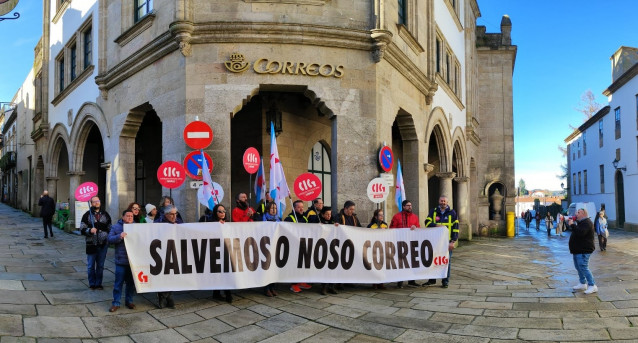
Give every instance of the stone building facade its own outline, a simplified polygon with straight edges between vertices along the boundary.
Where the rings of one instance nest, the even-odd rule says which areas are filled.
[[[246,148],[255,146],[268,161],[270,146],[267,117],[282,120],[277,142],[289,185],[300,174],[310,170],[324,179],[324,198],[337,211],[346,200],[355,201],[361,221],[367,221],[376,207],[366,196],[367,183],[382,173],[377,161],[380,147],[388,145],[402,165],[406,194],[423,220],[440,195],[446,194],[461,217],[461,238],[470,239],[480,224],[493,221],[504,227],[504,212],[513,210],[514,184],[512,113],[512,76],[517,46],[511,45],[509,18],[504,18],[499,34],[488,34],[475,23],[480,14],[477,0],[334,1],[320,0],[171,0],[139,1],[101,0],[81,11],[77,38],[80,44],[90,14],[95,62],[91,72],[99,92],[88,86],[81,94],[66,96],[77,100],[66,107],[55,101],[55,69],[49,66],[49,112],[69,113],[67,118],[50,120],[43,136],[47,144],[37,146],[44,162],[43,177],[57,194],[70,194],[81,182],[93,181],[99,184],[108,210],[115,214],[132,201],[155,203],[170,190],[162,188],[155,177],[158,165],[167,160],[182,161],[191,150],[183,141],[183,127],[197,118],[213,127],[214,141],[205,151],[213,157],[212,179],[225,187],[224,205],[232,205],[234,194],[251,189],[250,177],[243,169],[241,157]],[[195,220],[198,204],[195,190],[184,186],[170,191],[187,222]],[[505,197],[497,211],[489,197],[497,190]],[[384,205],[388,216],[399,210],[391,199]],[[48,11],[65,21],[64,12]],[[392,173],[396,179],[396,161]]]

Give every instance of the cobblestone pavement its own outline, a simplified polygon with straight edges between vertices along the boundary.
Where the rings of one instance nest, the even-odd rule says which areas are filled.
[[[81,237],[54,229],[55,238],[44,239],[40,219],[0,204],[0,342],[362,342],[565,342],[610,341],[638,342],[638,234],[612,230],[607,252],[594,252],[590,264],[600,291],[596,294],[572,293],[571,288],[578,281],[567,246],[568,237],[547,236],[543,226],[540,231],[522,229],[516,238],[477,238],[471,242],[463,242],[454,252],[450,285],[446,290],[436,286],[396,289],[392,283],[386,290],[376,291],[367,284],[349,288],[337,295],[321,296],[316,288],[294,295],[281,284],[278,298],[266,298],[259,290],[243,290],[234,292],[235,301],[231,304],[213,300],[210,291],[179,292],[176,297],[177,309],[156,309],[155,298],[147,294],[135,296],[136,310],[123,307],[115,313],[108,313],[112,296],[113,269],[113,251],[109,250],[104,290],[90,291],[87,286],[84,241]]]

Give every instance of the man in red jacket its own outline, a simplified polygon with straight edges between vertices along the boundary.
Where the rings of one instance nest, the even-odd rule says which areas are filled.
[[[412,212],[412,203],[408,200],[404,200],[402,203],[402,211],[394,215],[391,221],[390,225],[390,229],[403,228],[409,228],[413,230],[420,227],[418,216]],[[415,287],[420,286],[414,280],[408,281],[408,286],[412,286]],[[398,288],[403,288],[403,282],[398,282],[397,285]]]
[[[247,193],[238,193],[236,197],[235,196],[237,206],[232,211],[232,216],[231,218],[233,222],[252,222],[254,214],[255,214],[255,210],[248,205],[247,200]]]
[[[392,219],[390,224],[390,228],[409,228],[414,229],[420,227],[418,216],[412,212],[412,203],[408,200],[404,200],[402,203],[402,211],[394,215]]]

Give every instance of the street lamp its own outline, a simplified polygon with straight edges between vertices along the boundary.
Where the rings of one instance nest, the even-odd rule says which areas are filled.
[[[627,171],[626,170],[626,166],[624,167],[618,167],[619,160],[616,157],[613,162],[612,161],[613,167],[617,170]]]

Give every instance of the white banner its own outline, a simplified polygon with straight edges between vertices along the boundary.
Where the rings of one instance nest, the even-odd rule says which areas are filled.
[[[127,234],[125,242],[137,290],[141,293],[165,291],[254,288],[274,283],[314,282],[327,283],[376,283],[445,277],[447,273],[448,253],[448,230],[444,227],[411,230],[407,229],[393,229],[385,230],[314,224],[254,222],[248,223],[124,224],[124,230]]]

